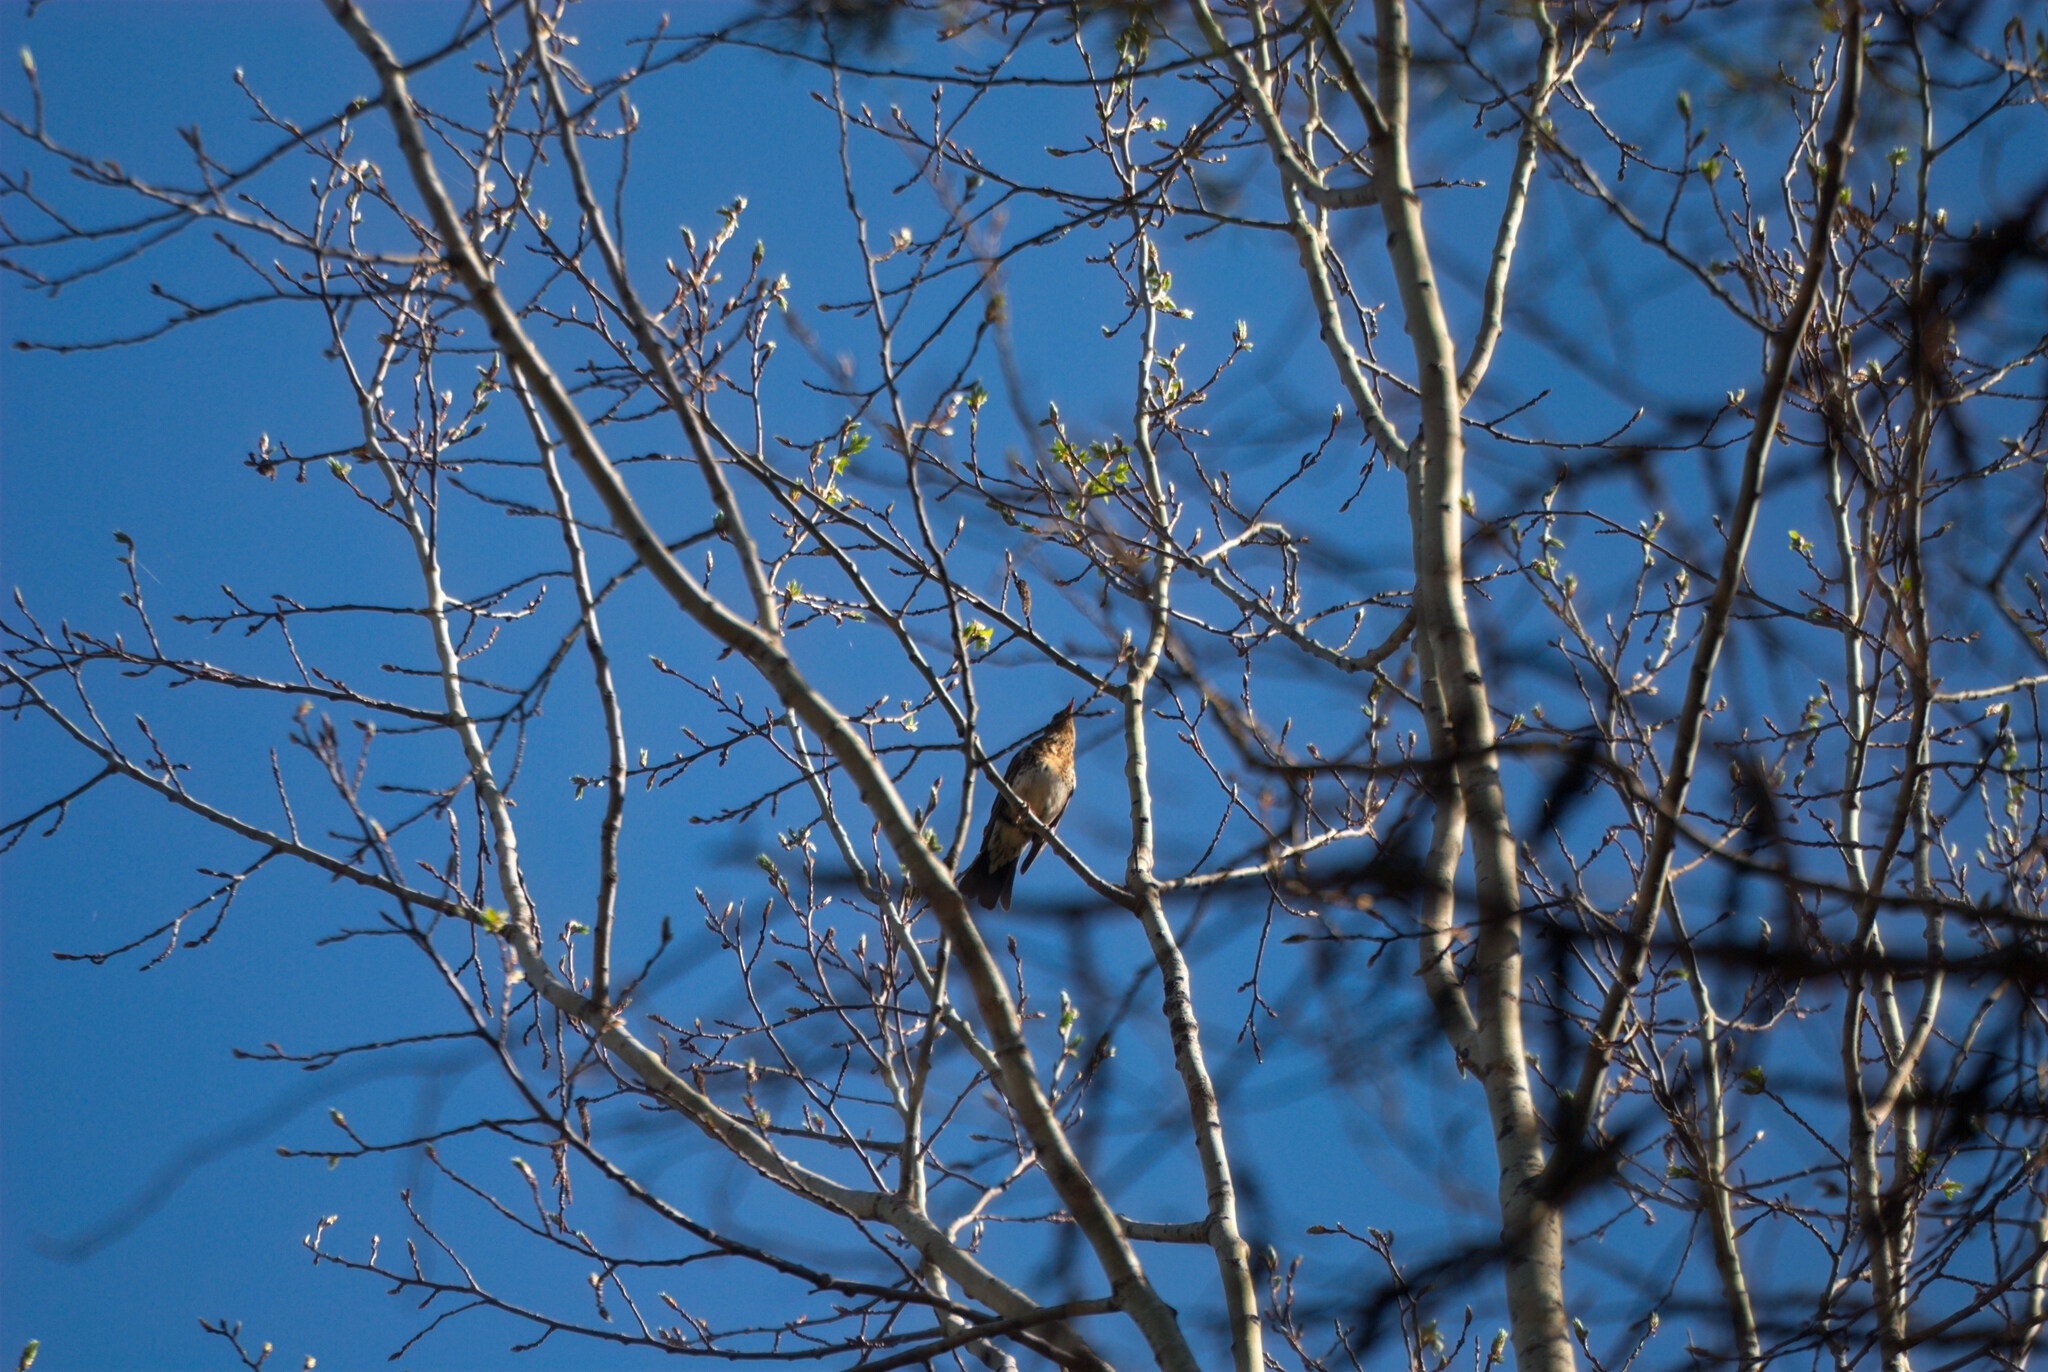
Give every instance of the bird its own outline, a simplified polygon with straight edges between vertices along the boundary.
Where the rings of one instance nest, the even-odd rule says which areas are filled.
[[[1072,699],[1055,714],[1042,732],[1012,758],[1004,774],[1005,781],[1048,831],[1056,827],[1076,788],[1074,708]],[[1043,845],[1043,839],[1028,832],[1011,800],[999,793],[993,804],[978,856],[955,880],[963,899],[977,901],[983,909],[1010,908],[1013,883],[1020,867],[1027,870]]]

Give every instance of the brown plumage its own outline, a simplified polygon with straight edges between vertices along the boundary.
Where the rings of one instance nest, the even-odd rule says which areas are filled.
[[[1005,772],[1005,780],[1047,830],[1056,827],[1075,790],[1073,701],[1059,710],[1042,733],[1013,757]],[[1022,868],[1027,870],[1044,844],[1021,824],[1022,817],[1008,799],[998,793],[985,826],[980,854],[955,880],[964,898],[978,902],[983,909],[1009,908],[1015,875]]]

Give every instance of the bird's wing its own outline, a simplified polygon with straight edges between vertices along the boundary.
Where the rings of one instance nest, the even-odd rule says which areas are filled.
[[[1014,753],[1005,769],[1004,778],[1013,788],[1022,774],[1040,765],[1042,752],[1042,740],[1034,740]]]
[[[1014,861],[1018,852],[1024,847],[1028,835],[1019,824],[1015,808],[999,794],[994,800],[982,837],[981,852],[992,872]]]

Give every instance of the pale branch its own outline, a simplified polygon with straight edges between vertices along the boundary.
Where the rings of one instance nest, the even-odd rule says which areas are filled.
[[[1679,818],[1683,813],[1707,716],[1707,699],[1743,576],[1744,563],[1760,509],[1764,471],[1797,352],[1812,318],[1822,280],[1860,99],[1863,68],[1860,0],[1850,0],[1843,41],[1844,69],[1833,131],[1826,145],[1826,165],[1797,294],[1779,327],[1771,332],[1771,351],[1743,464],[1740,486],[1728,520],[1722,563],[1697,636],[1684,699],[1676,715],[1676,733],[1633,901],[1626,954],[1606,993],[1573,1089],[1569,1120],[1557,1158],[1571,1156],[1595,1116],[1611,1046],[1627,1004],[1647,966],[1650,938],[1663,905]]]
[[[1004,979],[947,872],[924,845],[901,798],[860,736],[803,677],[769,628],[740,620],[684,573],[646,521],[569,394],[531,342],[479,259],[437,174],[397,60],[350,0],[328,0],[330,11],[378,73],[384,105],[450,266],[509,362],[522,371],[631,548],[679,607],[757,669],[776,692],[826,744],[855,783],[899,859],[928,897],[962,960],[1004,1071],[998,1083],[1038,1148],[1047,1178],[1069,1207],[1164,1372],[1194,1372],[1193,1356],[1172,1312],[1153,1289],[1106,1201],[1088,1177],[1044,1095]],[[530,938],[530,916],[510,921],[505,936],[518,949],[531,977],[546,970]],[[489,764],[468,741],[464,740],[495,827],[511,825],[486,778]],[[508,841],[501,836],[499,852],[506,897],[520,917],[527,915]],[[680,406],[708,477],[716,469],[688,404]],[[662,1094],[687,1101],[694,1093],[677,1080]],[[563,986],[571,1015],[586,1007],[581,997]],[[746,1135],[735,1129],[727,1147]],[[660,1064],[648,1056],[647,1071]]]
[[[597,618],[597,602],[569,497],[554,460],[554,444],[526,386],[516,374],[511,382],[531,430],[555,504],[576,591],[583,642],[591,662],[607,744],[605,811],[600,827],[599,876],[592,930],[591,997],[599,1007],[610,1002],[611,952],[617,890],[620,878],[618,846],[622,826],[627,774],[629,765],[623,720],[609,655],[604,645]]]
[[[1554,1194],[1538,1183],[1545,1169],[1542,1134],[1531,1094],[1523,1039],[1521,926],[1516,850],[1507,815],[1483,666],[1466,610],[1462,556],[1463,440],[1455,352],[1429,251],[1409,158],[1411,51],[1404,0],[1375,0],[1378,118],[1371,142],[1391,263],[1413,349],[1422,409],[1422,436],[1407,471],[1420,640],[1427,642],[1430,679],[1442,696],[1443,728],[1431,742],[1450,745],[1472,853],[1479,921],[1472,976],[1477,994],[1474,1068],[1485,1091],[1499,1169],[1504,1275],[1518,1364],[1525,1372],[1562,1372],[1574,1364],[1564,1307],[1562,1212]],[[1432,994],[1453,1035],[1461,1036],[1464,1024],[1447,992]]]

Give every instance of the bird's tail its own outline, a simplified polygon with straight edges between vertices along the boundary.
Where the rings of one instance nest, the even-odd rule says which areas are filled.
[[[956,884],[964,899],[978,903],[985,910],[994,909],[999,903],[1004,910],[1009,909],[1017,865],[1014,860],[991,873],[985,851],[956,877]]]

